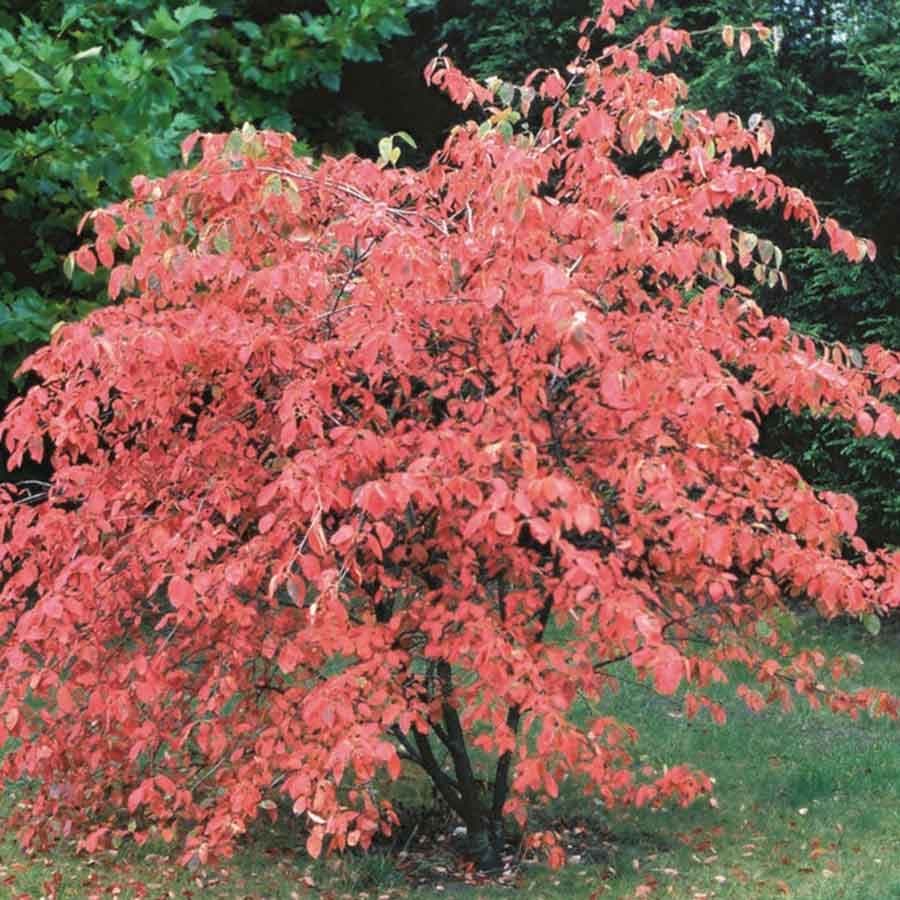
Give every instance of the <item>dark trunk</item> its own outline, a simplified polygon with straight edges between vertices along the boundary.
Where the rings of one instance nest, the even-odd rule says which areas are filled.
[[[503,752],[497,761],[493,785],[488,786],[477,778],[473,768],[460,718],[453,699],[453,669],[445,660],[434,663],[431,671],[437,682],[443,699],[439,721],[429,721],[432,731],[449,753],[453,766],[452,776],[442,768],[436,757],[428,734],[413,730],[410,739],[397,728],[392,730],[408,758],[419,765],[430,777],[439,793],[451,809],[459,816],[466,828],[465,853],[482,872],[501,868],[505,839],[503,811],[508,796],[513,757],[512,752]],[[553,603],[552,594],[548,594],[537,618],[539,628],[536,641],[542,641]],[[518,731],[521,715],[521,707],[514,705],[507,710],[506,725],[514,735]],[[504,592],[502,584],[497,588],[501,622],[505,621]]]
[[[466,853],[475,863],[479,870],[487,872],[502,868],[502,854],[504,839],[502,821],[484,821],[479,825],[471,827],[467,826]]]
[[[466,852],[480,870],[487,871],[502,867],[503,834],[502,805],[498,811],[474,773],[459,715],[450,698],[453,690],[451,666],[445,662],[438,662],[437,673],[445,700],[442,707],[443,724],[434,726],[435,732],[447,749],[452,759],[459,801],[459,812],[467,831]]]

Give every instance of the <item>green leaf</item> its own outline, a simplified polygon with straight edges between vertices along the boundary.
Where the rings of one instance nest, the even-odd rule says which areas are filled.
[[[515,93],[515,86],[507,82],[504,82],[499,89],[498,95],[501,102],[505,106],[511,106]]]
[[[248,21],[239,21],[232,24],[233,31],[244,35],[252,41],[257,41],[263,39],[263,32],[259,25],[254,22]]]
[[[282,193],[283,183],[281,177],[277,174],[270,174],[267,178],[264,184],[263,193],[265,195],[279,195]]]
[[[85,14],[85,7],[83,3],[66,3],[62,15],[59,27],[59,34],[64,33],[71,25]]]
[[[161,40],[173,37],[180,32],[181,27],[166,8],[163,6],[157,9],[154,15],[145,25],[143,31],[149,36]]]
[[[195,3],[190,5],[177,8],[174,12],[174,16],[178,23],[184,28],[201,21],[208,21],[214,19],[216,15],[216,11],[209,7]]]
[[[875,614],[869,613],[864,615],[863,615],[861,620],[867,632],[873,636],[877,636],[881,629],[881,619]]]
[[[337,91],[347,58],[376,58],[388,37],[405,32],[407,15],[420,0],[327,0],[327,13],[267,16],[243,2],[214,5],[207,0],[115,0],[111,2],[17,3],[0,15],[0,115],[7,125],[0,129],[0,203],[4,208],[4,228],[27,230],[29,239],[15,274],[0,267],[3,303],[20,291],[19,276],[42,287],[33,303],[50,307],[50,296],[66,296],[48,322],[75,318],[97,291],[66,257],[69,237],[83,210],[107,204],[129,193],[130,180],[139,173],[151,178],[161,177],[177,163],[179,143],[193,130],[227,132],[238,127],[223,156],[234,167],[266,152],[259,135],[239,127],[245,120],[268,130],[291,132],[303,127],[295,152],[312,158],[326,140],[338,152],[379,137],[362,112],[327,122],[314,117],[300,127],[291,117],[292,99],[299,87],[325,94],[320,85]],[[17,324],[3,333],[13,344],[0,366],[0,396],[6,390],[10,369],[5,360],[23,357],[35,336],[17,312]],[[397,147],[417,145],[407,131],[396,134],[383,163],[398,162]],[[284,183],[280,190],[294,207],[302,207],[296,190]],[[227,6],[236,18],[218,30],[212,27]],[[276,179],[265,186],[268,193],[279,191]],[[421,9],[433,4],[433,0],[421,0]]]
[[[226,155],[232,157],[237,157],[243,154],[244,142],[240,131],[232,131],[226,141],[224,150]]]
[[[318,73],[319,81],[324,87],[336,93],[340,90],[340,70],[323,70]]]
[[[752,253],[753,249],[757,246],[758,240],[758,236],[754,233],[750,232],[738,231],[738,244],[741,251],[748,253]]]

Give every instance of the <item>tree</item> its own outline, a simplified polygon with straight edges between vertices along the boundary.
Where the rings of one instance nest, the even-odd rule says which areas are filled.
[[[77,833],[87,851],[125,835],[183,840],[185,862],[227,853],[256,816],[291,811],[307,823],[309,853],[366,845],[397,821],[384,790],[406,765],[420,767],[467,828],[470,854],[484,867],[497,863],[507,819],[526,825],[529,807],[574,778],[606,805],[690,802],[711,783],[685,764],[648,776],[634,764],[635,730],[602,710],[622,663],[664,695],[682,690],[686,713],[726,720],[709,687],[732,678],[751,711],[798,697],[848,713],[897,714],[897,699],[879,689],[847,690],[839,681],[855,662],[791,648],[776,615],[786,603],[813,605],[823,616],[856,615],[875,628],[878,613],[900,605],[900,560],[857,537],[853,499],[810,490],[792,466],[758,453],[756,420],[777,406],[853,421],[858,433],[900,437],[899,419],[884,398],[900,386],[900,357],[881,348],[820,350],[753,302],[753,280],[779,281],[780,250],[764,238],[732,228],[724,214],[739,199],[767,209],[776,204],[857,263],[874,247],[818,213],[811,199],[754,164],[771,149],[770,124],[688,109],[681,79],[640,69],[639,54],[666,57],[690,41],[688,33],[656,25],[632,42],[591,56],[591,43],[628,4],[618,0],[581,25],[580,54],[569,75],[539,69],[522,85],[476,83],[439,57],[425,74],[464,107],[481,104],[489,118],[459,127],[421,172],[349,157],[313,164],[294,155],[292,137],[272,132],[193,135],[182,146],[186,164],[200,145],[201,160],[160,180],[133,179],[133,198],[86,216],[95,236],[72,257],[87,272],[106,266],[113,305],[62,329],[27,362],[40,383],[12,404],[0,428],[14,464],[52,452],[55,476],[45,498],[3,488],[0,555],[0,740],[15,739],[1,769],[6,777],[32,779],[34,797],[11,812],[26,845]],[[515,133],[513,114],[542,106],[538,133]],[[664,159],[626,174],[647,141],[657,142]],[[568,714],[576,698],[596,711],[584,728]],[[550,836],[532,837],[561,861]]]
[[[492,3],[488,0],[442,0],[436,6],[434,14],[433,39],[436,47],[446,42],[448,55],[452,57],[456,65],[482,80],[493,75],[521,81],[531,70],[535,59],[562,66],[571,57],[571,36],[588,5],[578,0],[514,0],[501,4]]]
[[[895,0],[760,0],[751,4],[720,0],[700,3],[663,1],[658,10],[676,26],[693,32],[707,28],[719,31],[727,24],[762,21],[778,29],[779,40],[755,46],[738,67],[732,62],[741,53],[736,39],[728,55],[707,41],[681,57],[677,71],[689,83],[693,105],[711,109],[728,108],[746,118],[759,111],[774,122],[778,137],[768,169],[816,198],[818,206],[853,230],[860,229],[875,240],[879,254],[870,266],[848,267],[822,247],[809,246],[796,223],[785,222],[766,225],[769,237],[783,248],[791,274],[789,291],[765,288],[757,295],[763,310],[790,318],[796,329],[820,339],[853,344],[876,341],[895,349],[900,347],[897,312],[900,293],[900,262],[894,221],[897,202],[895,142],[883,137],[897,132],[897,60],[900,56],[895,25],[900,8]],[[761,423],[761,446],[795,464],[807,480],[819,489],[851,493],[859,501],[859,532],[873,546],[900,545],[900,498],[895,485],[900,456],[893,441],[855,437],[847,423],[777,410]],[[759,212],[742,208],[731,220],[744,230],[755,231],[763,225]]]
[[[815,164],[832,213],[853,228],[866,228],[879,247],[877,265],[848,272],[819,250],[799,249],[792,254],[802,276],[792,281],[797,289],[779,308],[819,336],[846,341],[876,340],[889,347],[900,348],[900,243],[893,223],[900,195],[894,174],[900,162],[896,141],[883,139],[900,128],[900,71],[896,23],[900,8],[896,0],[845,4],[835,28],[841,40],[832,40],[832,72],[814,84],[806,117],[827,143]],[[886,440],[856,440],[844,423],[832,422],[823,427],[805,417],[800,422],[784,415],[773,417],[768,436],[770,446],[803,448],[793,453],[805,476],[821,487],[852,492],[860,503],[860,530],[871,543],[900,545],[900,503],[896,475],[900,460],[895,443]]]
[[[897,64],[900,54],[895,23],[900,15],[898,0],[658,0],[654,8],[623,22],[626,35],[637,35],[652,18],[667,18],[673,27],[698,33],[762,21],[777,30],[778,39],[754,45],[739,66],[732,63],[742,52],[737,39],[727,54],[713,41],[701,41],[674,61],[657,60],[658,71],[673,69],[688,82],[694,107],[732,110],[745,120],[758,111],[774,122],[778,137],[766,168],[818,199],[816,204],[850,228],[864,230],[879,246],[878,258],[869,266],[849,268],[822,247],[809,246],[802,229],[792,222],[768,222],[755,210],[736,209],[731,221],[746,231],[762,229],[784,249],[791,274],[790,291],[762,288],[756,297],[765,311],[788,317],[797,328],[819,338],[853,344],[876,341],[894,349],[899,347],[900,262],[894,224],[897,204]],[[895,489],[899,457],[892,442],[855,438],[847,425],[779,411],[761,423],[763,443],[792,463],[818,488],[852,493],[859,502],[859,531],[873,546],[900,545],[900,497]],[[430,49],[445,41],[456,64],[482,78],[495,75],[514,80],[534,59],[563,61],[569,45],[567,20],[582,14],[585,5],[563,0],[456,3],[446,0],[437,5],[431,39],[419,42]]]
[[[0,67],[4,80],[0,95],[0,227],[5,235],[0,259],[0,347],[5,348],[0,370],[0,401],[6,397],[12,372],[36,343],[46,340],[55,322],[83,315],[98,304],[103,289],[83,276],[70,286],[59,278],[59,259],[73,247],[74,226],[83,210],[123,196],[133,175],[162,175],[177,162],[177,144],[194,129],[227,129],[248,120],[265,127],[296,131],[310,146],[325,140],[322,117],[311,115],[300,98],[325,92],[333,105],[346,62],[378,60],[380,46],[408,32],[407,13],[429,5],[430,0],[336,0],[300,14],[261,12],[251,0],[237,0],[214,7],[195,2],[170,9],[156,0],[110,0],[92,3],[47,1],[21,10],[0,10]],[[370,135],[372,127],[359,116],[329,116],[326,139],[339,146]]]

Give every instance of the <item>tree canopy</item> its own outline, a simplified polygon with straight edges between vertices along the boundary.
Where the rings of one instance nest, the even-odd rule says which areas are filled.
[[[788,317],[796,328],[820,340],[856,345],[875,340],[895,349],[899,347],[900,258],[896,230],[898,89],[896,61],[900,56],[896,26],[900,11],[897,0],[757,0],[753,2],[658,0],[651,11],[644,10],[619,24],[616,41],[635,36],[653,19],[667,18],[673,27],[708,36],[671,61],[644,62],[660,71],[671,68],[691,86],[692,105],[712,110],[730,109],[747,120],[757,112],[773,122],[778,136],[767,164],[771,171],[815,197],[821,209],[876,241],[879,255],[871,266],[847,267],[820,246],[810,245],[797,223],[769,221],[745,207],[733,210],[733,222],[749,232],[765,227],[768,236],[784,250],[790,290],[762,288],[756,296],[765,311]],[[806,478],[819,487],[850,492],[860,500],[860,530],[873,545],[900,544],[900,499],[895,486],[900,458],[892,441],[856,439],[844,423],[778,412],[762,422],[764,446],[798,465]],[[448,54],[482,79],[493,76],[514,80],[538,59],[561,68],[570,47],[564,24],[584,14],[587,5],[565,0],[511,0],[503,4],[445,2],[438,4],[433,42],[448,41]],[[729,28],[736,34],[752,31],[754,21],[772,28],[774,40],[752,43],[745,56],[736,39],[728,51],[709,37]]]

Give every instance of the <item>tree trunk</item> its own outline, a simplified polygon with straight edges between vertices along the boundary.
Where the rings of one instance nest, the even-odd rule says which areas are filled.
[[[478,869],[485,872],[494,871],[502,867],[502,854],[504,839],[502,821],[482,819],[480,823],[467,826],[466,854],[474,861]]]

